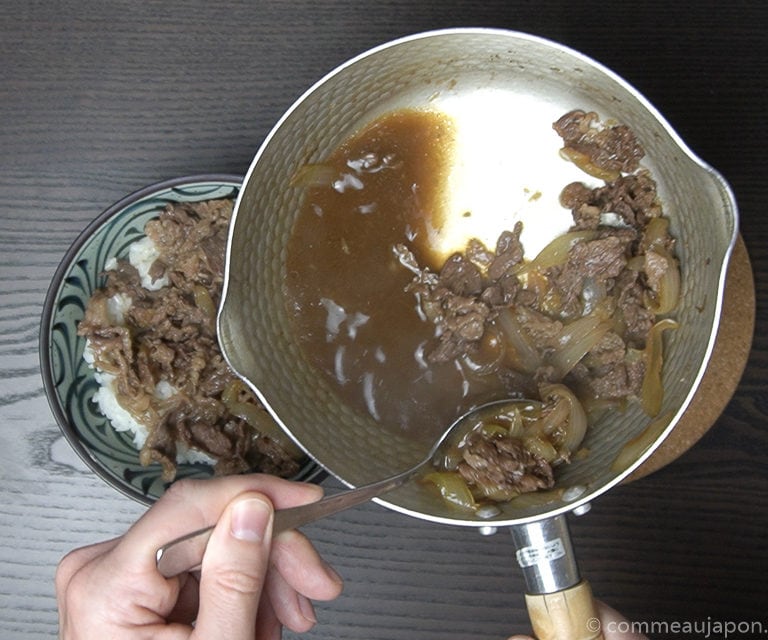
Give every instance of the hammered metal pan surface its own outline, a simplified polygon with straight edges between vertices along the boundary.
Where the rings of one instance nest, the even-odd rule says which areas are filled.
[[[389,508],[432,521],[471,526],[519,524],[573,509],[616,484],[647,458],[674,426],[691,399],[708,362],[719,319],[725,270],[737,231],[737,207],[724,178],[696,157],[652,105],[625,81],[589,58],[555,43],[516,32],[479,29],[457,29],[416,35],[378,47],[340,66],[305,93],[278,122],[254,158],[238,200],[230,234],[225,292],[219,316],[221,346],[232,367],[252,386],[289,434],[326,470],[353,487],[399,472],[419,460],[429,447],[430,433],[417,442],[381,428],[372,418],[356,413],[339,401],[325,379],[306,362],[284,306],[285,253],[293,222],[299,211],[302,191],[291,186],[290,179],[303,164],[321,161],[349,135],[387,111],[403,107],[482,109],[482,105],[504,105],[514,168],[508,187],[514,192],[537,190],[542,196],[516,212],[528,229],[548,230],[549,235],[565,230],[571,215],[557,205],[557,196],[567,181],[584,178],[558,156],[559,140],[550,125],[562,114],[575,108],[597,111],[601,117],[625,123],[635,131],[647,151],[643,164],[654,173],[682,268],[683,295],[676,316],[681,328],[666,335],[663,412],[673,416],[669,426],[623,470],[612,464],[626,443],[646,430],[650,421],[636,406],[621,414],[608,415],[590,429],[583,445],[589,453],[562,470],[557,481],[568,499],[520,508],[507,507],[491,522],[453,510],[415,482],[379,501]],[[499,232],[510,220],[499,220]],[[497,108],[486,117],[500,117]]]

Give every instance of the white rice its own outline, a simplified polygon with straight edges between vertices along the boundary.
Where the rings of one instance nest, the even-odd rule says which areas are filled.
[[[141,450],[148,436],[148,427],[122,406],[117,399],[115,376],[99,370],[94,364],[94,356],[90,341],[87,340],[82,357],[94,371],[94,377],[99,386],[93,397],[94,401],[115,430],[119,432],[131,432],[136,449]],[[164,277],[152,282],[149,276],[150,267],[159,254],[153,241],[146,236],[129,247],[129,262],[139,271],[143,288],[156,291],[170,283],[168,278]],[[107,306],[108,319],[114,326],[122,326],[125,322],[124,314],[132,304],[132,299],[124,294],[117,294],[108,299]],[[216,462],[214,458],[200,451],[188,447],[182,443],[177,443],[176,463],[200,463],[212,465]],[[169,399],[179,391],[166,380],[160,380],[155,387],[154,394],[157,399]],[[105,265],[105,269],[112,270],[117,267],[117,259],[111,258]]]
[[[149,274],[151,266],[160,255],[159,251],[150,237],[145,237],[133,243],[129,248],[129,261],[138,271],[141,278],[141,282],[143,287],[149,290],[156,291],[168,285],[170,281],[166,275],[153,281]]]

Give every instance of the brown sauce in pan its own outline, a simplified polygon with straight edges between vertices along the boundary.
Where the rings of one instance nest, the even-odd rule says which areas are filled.
[[[452,363],[426,366],[421,355],[425,344],[434,334],[434,325],[418,316],[414,294],[405,290],[414,275],[400,263],[393,251],[394,245],[407,243],[421,264],[440,269],[430,251],[431,238],[438,234],[454,133],[453,123],[447,116],[433,112],[402,110],[384,116],[339,147],[316,172],[327,174],[330,184],[307,186],[302,210],[296,222],[287,251],[287,303],[308,360],[334,383],[345,403],[371,415],[384,426],[429,433],[442,430],[473,397],[481,393],[493,397],[493,391],[472,387]]]

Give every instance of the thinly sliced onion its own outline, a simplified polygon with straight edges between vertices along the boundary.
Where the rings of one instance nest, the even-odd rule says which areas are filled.
[[[520,411],[517,407],[511,407],[504,416],[509,418],[509,423],[508,432],[510,436],[519,437],[523,434],[523,418]]]
[[[504,437],[509,435],[509,429],[499,422],[484,422],[481,427],[481,431],[484,437],[489,438],[498,437]]]
[[[461,508],[474,511],[478,506],[468,486],[462,477],[457,472],[432,472],[427,474],[423,478],[424,481],[434,484],[438,489],[443,499],[452,504]]]
[[[663,319],[656,323],[649,332],[644,353],[646,362],[646,367],[641,389],[641,404],[644,411],[647,415],[654,417],[660,412],[663,399],[662,372],[663,362],[663,348],[662,335],[665,330],[678,328],[678,323],[671,319]]]
[[[610,317],[606,318],[600,307],[591,314],[584,316],[565,325],[558,339],[558,348],[550,355],[549,362],[555,369],[559,379],[563,378],[590,350],[594,348],[611,328],[612,324]]]
[[[550,463],[552,463],[559,458],[559,453],[551,442],[547,438],[536,436],[523,438],[523,446],[531,453],[545,460]]]
[[[543,248],[532,261],[523,263],[516,269],[516,273],[521,274],[528,272],[535,269],[546,269],[563,264],[567,261],[571,248],[579,242],[591,240],[596,237],[598,231],[590,230],[582,230],[568,232],[558,236]]]
[[[538,419],[531,423],[526,433],[550,436],[560,427],[566,424],[569,418],[570,412],[570,408],[569,403],[558,397],[552,397],[554,394],[545,396],[546,401],[544,405],[544,409]],[[550,385],[551,388],[556,385]]]
[[[594,177],[598,178],[607,182],[611,182],[619,178],[621,174],[619,171],[605,169],[593,163],[589,156],[570,147],[565,147],[560,150],[561,156],[572,162],[583,171]]]
[[[544,426],[551,433],[562,425],[558,450],[562,457],[567,458],[579,447],[585,436],[588,422],[586,413],[581,403],[569,388],[561,384],[550,384],[541,387],[540,392],[546,403],[554,401],[556,405],[561,405],[567,408],[567,419],[563,422],[559,415],[548,417],[552,424]],[[544,418],[541,422],[546,422],[548,418]],[[559,422],[553,422],[556,418]]]
[[[494,502],[507,502],[517,497],[521,492],[517,489],[510,486],[488,485],[478,485],[479,492],[483,498],[484,497]]]
[[[208,290],[203,285],[193,285],[193,294],[196,306],[201,309],[208,318],[214,319],[216,316],[216,308]]]
[[[668,218],[656,217],[649,220],[644,231],[640,246],[643,251],[654,250],[660,248],[664,248],[668,245],[670,238],[668,232],[669,222]]]
[[[515,498],[510,502],[510,506],[519,509],[531,507],[536,507],[556,501],[561,500],[564,489],[554,489],[554,490],[530,492],[522,494]]]
[[[645,303],[648,308],[657,315],[661,315],[671,312],[676,307],[680,296],[681,278],[679,266],[677,261],[665,248],[657,248],[651,251],[646,252],[645,257],[646,273],[648,273],[647,265],[649,260],[654,256],[658,259],[666,261],[667,266],[662,275],[656,282],[648,281],[655,295],[646,297]]]
[[[221,395],[221,401],[226,406],[238,402],[240,393],[246,389],[245,383],[241,380],[237,378],[234,378],[225,385]]]
[[[528,432],[529,425],[539,419],[541,412],[541,402],[527,400],[506,404],[502,407],[491,405],[479,413],[470,433],[479,430],[483,430],[486,425],[498,426],[505,430],[503,435],[521,437]],[[465,437],[460,445],[463,446],[467,442]]]
[[[525,335],[521,325],[515,317],[513,311],[508,308],[504,308],[499,313],[496,320],[507,346],[507,357],[512,367],[521,372],[532,374],[542,365],[542,358],[538,351]]]
[[[643,260],[643,269],[649,278],[649,285],[653,291],[653,295],[646,298],[645,303],[650,310],[659,315],[671,312],[676,306],[680,295],[681,279],[678,260],[671,253],[671,240],[668,232],[669,219],[661,217],[651,218],[646,226],[640,247],[644,253]],[[652,271],[649,267],[650,260],[659,260],[665,262],[667,266],[660,278],[651,278]]]
[[[440,447],[440,456],[436,456],[433,462],[435,466],[446,471],[455,471],[458,467],[459,463],[463,460],[463,453],[461,448],[457,447]]]

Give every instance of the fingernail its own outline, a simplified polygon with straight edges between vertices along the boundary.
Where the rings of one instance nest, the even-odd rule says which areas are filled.
[[[299,608],[303,617],[314,624],[318,621],[315,615],[314,608],[310,600],[303,596],[304,595],[298,594],[298,600]]]
[[[239,501],[235,504],[232,511],[230,527],[233,537],[240,540],[254,542],[260,542],[264,537],[266,529],[270,519],[272,510],[270,506],[260,499],[254,498]]]
[[[343,579],[339,573],[329,564],[327,562],[323,561],[324,568],[329,578],[333,581],[339,584],[343,584]]]

